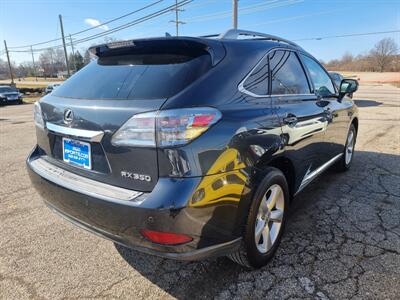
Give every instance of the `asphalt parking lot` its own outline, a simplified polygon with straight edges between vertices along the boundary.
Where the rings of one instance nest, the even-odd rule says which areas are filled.
[[[24,160],[35,142],[35,132],[32,120],[32,104],[0,107],[0,299],[24,299],[121,298],[125,299],[158,298],[185,298],[252,299],[259,298],[286,299],[400,299],[400,89],[389,85],[370,84],[361,86],[355,97],[360,109],[360,125],[354,163],[351,170],[343,175],[329,171],[300,194],[292,210],[285,236],[275,258],[263,269],[248,272],[224,257],[200,262],[178,262],[150,256],[122,248],[73,226],[48,210],[31,185],[26,173]]]

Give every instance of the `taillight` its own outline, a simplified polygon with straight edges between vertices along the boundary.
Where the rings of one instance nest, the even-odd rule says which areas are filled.
[[[187,108],[183,109],[177,109],[139,114],[135,115],[124,124],[114,135],[112,139],[112,143],[117,146],[144,146],[153,147],[157,145],[161,147],[183,145],[191,141],[199,136],[207,130],[214,124],[220,120],[221,114],[217,109],[211,108]]]
[[[112,144],[118,146],[148,146],[152,147],[156,146],[155,135],[155,122],[156,112],[152,112],[148,113],[139,114],[135,115],[131,118],[113,135],[112,140]]]
[[[44,128],[44,122],[41,109],[39,102],[35,102],[33,111],[34,117],[34,121],[36,126],[42,129]]]
[[[142,230],[141,233],[145,238],[154,243],[156,243],[166,245],[176,245],[183,244],[189,242],[193,240],[192,238],[186,235],[182,234],[171,233],[154,231],[152,230]]]

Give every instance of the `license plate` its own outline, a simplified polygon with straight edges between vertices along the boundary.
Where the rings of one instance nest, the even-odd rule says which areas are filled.
[[[63,159],[65,162],[73,164],[82,167],[86,169],[91,169],[91,145],[85,142],[74,140],[66,138],[63,138],[62,143],[63,141]]]

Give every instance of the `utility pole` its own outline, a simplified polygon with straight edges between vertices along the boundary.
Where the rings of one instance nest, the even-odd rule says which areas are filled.
[[[233,7],[232,20],[232,27],[235,29],[237,29],[238,25],[238,0],[232,0]]]
[[[50,78],[51,78],[53,74],[54,76],[55,70],[53,56],[53,52],[51,51],[49,51],[50,55],[51,67],[51,71]]]
[[[7,58],[8,62],[9,69],[11,80],[11,84],[14,85],[14,79],[12,69],[11,63],[9,55],[9,52],[7,46],[6,40],[4,40],[4,44]]]
[[[66,46],[64,32],[63,26],[62,17],[63,16],[59,15],[60,25],[62,38],[63,42],[63,46],[64,50],[66,64],[68,77],[70,76],[70,71],[69,67],[68,56]]]
[[[184,10],[178,8],[178,0],[175,0],[175,9],[172,10],[175,10],[175,21],[171,20],[170,22],[175,23],[176,29],[176,36],[179,36],[179,24],[185,24],[185,22],[180,21],[179,18],[179,12]]]
[[[34,57],[33,50],[32,46],[30,46],[32,59],[33,67],[33,69],[36,82],[37,80],[37,75],[35,62]]]
[[[72,38],[70,33],[69,35],[70,42],[72,53],[72,57],[74,69],[75,73],[77,70],[76,66],[75,55],[74,48]]]

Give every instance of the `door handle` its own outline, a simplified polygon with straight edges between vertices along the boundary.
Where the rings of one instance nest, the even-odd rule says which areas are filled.
[[[283,119],[284,124],[290,125],[294,125],[298,122],[298,118],[295,116],[290,114],[284,118]]]

